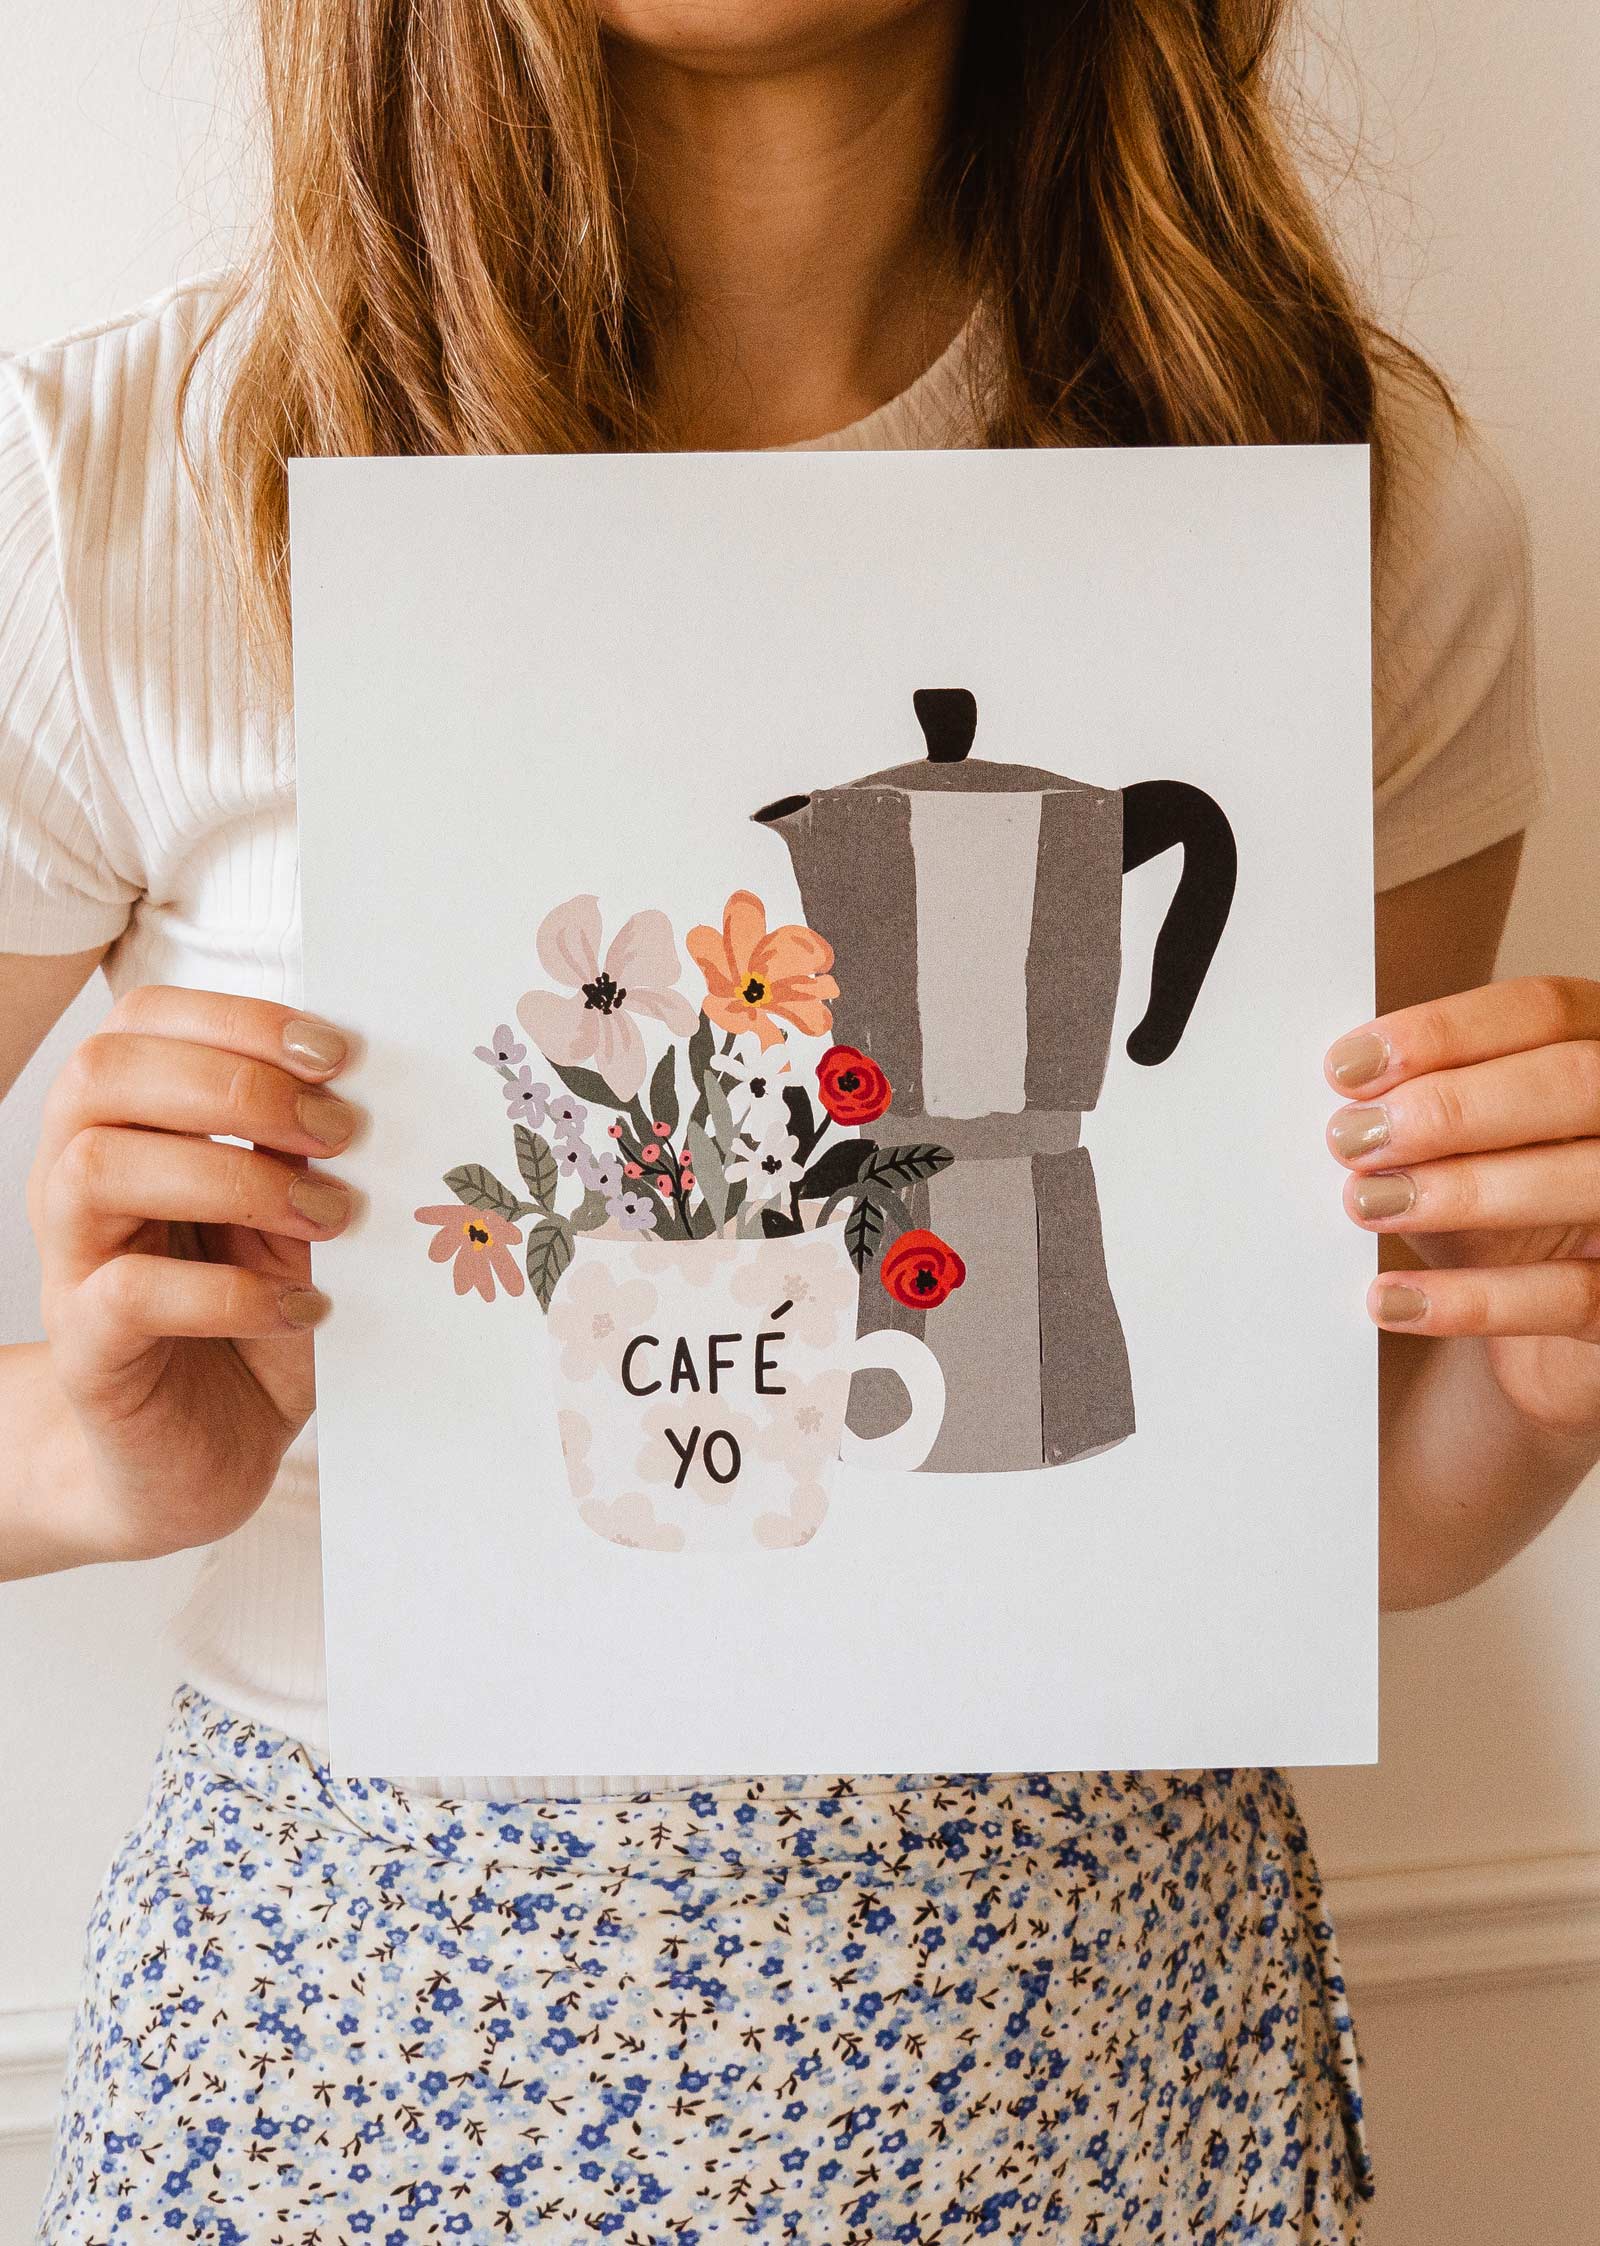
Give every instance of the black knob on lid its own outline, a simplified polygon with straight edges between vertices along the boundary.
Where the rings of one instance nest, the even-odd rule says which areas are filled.
[[[913,697],[914,709],[925,738],[929,759],[936,762],[956,762],[964,760],[972,747],[977,721],[977,707],[974,695],[968,690],[959,688],[915,690]]]

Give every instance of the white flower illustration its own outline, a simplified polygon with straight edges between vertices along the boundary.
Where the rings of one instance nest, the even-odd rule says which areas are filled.
[[[783,1094],[787,1081],[791,1081],[789,1060],[758,1047],[747,1056],[736,1051],[717,1056],[712,1067],[731,1089],[729,1106],[736,1126],[758,1140],[772,1127],[786,1124]]]
[[[751,1205],[774,1201],[787,1194],[801,1174],[797,1144],[783,1117],[778,1117],[767,1123],[753,1146],[740,1138],[726,1164],[728,1183],[743,1182]]]

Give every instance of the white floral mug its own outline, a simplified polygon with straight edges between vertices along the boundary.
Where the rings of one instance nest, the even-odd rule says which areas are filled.
[[[839,1224],[787,1237],[665,1242],[590,1237],[555,1291],[548,1316],[563,1451],[572,1496],[587,1527],[614,1543],[662,1552],[792,1548],[810,1541],[826,1514],[837,1459],[914,1472],[932,1451],[944,1410],[944,1380],[936,1357],[921,1341],[900,1331],[856,1335],[858,1281]],[[911,1411],[901,1426],[868,1440],[844,1426],[852,1375],[868,1365],[892,1369],[906,1387]]]

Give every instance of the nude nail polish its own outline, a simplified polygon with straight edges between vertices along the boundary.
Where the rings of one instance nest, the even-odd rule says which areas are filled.
[[[1334,1151],[1344,1160],[1353,1160],[1384,1146],[1390,1138],[1390,1121],[1387,1111],[1380,1106],[1364,1106],[1347,1109],[1336,1115],[1329,1126],[1328,1135]]]
[[[317,1288],[288,1289],[279,1299],[279,1311],[286,1324],[297,1328],[308,1329],[321,1323],[331,1308],[330,1299]]]
[[[351,1200],[347,1189],[332,1179],[306,1174],[292,1179],[287,1191],[287,1200],[295,1212],[320,1228],[334,1228],[344,1223],[349,1215]]]
[[[1355,1090],[1379,1077],[1390,1057],[1389,1048],[1382,1038],[1371,1032],[1358,1032],[1337,1041],[1330,1050],[1327,1059],[1329,1074],[1344,1089]]]
[[[1376,1297],[1376,1315],[1384,1324],[1402,1324],[1414,1322],[1427,1314],[1429,1307],[1428,1298],[1418,1290],[1407,1286],[1390,1286],[1382,1289]]]
[[[322,1093],[305,1093],[296,1101],[296,1113],[302,1128],[322,1145],[330,1147],[342,1146],[352,1137],[356,1126],[358,1112],[346,1102],[334,1095]]]
[[[330,1025],[315,1019],[295,1017],[285,1025],[282,1035],[283,1049],[290,1059],[318,1073],[330,1073],[348,1057],[348,1040]]]
[[[1417,1190],[1413,1179],[1402,1173],[1379,1173],[1359,1180],[1352,1189],[1352,1203],[1357,1214],[1367,1221],[1381,1221],[1399,1217],[1411,1209],[1416,1200]]]

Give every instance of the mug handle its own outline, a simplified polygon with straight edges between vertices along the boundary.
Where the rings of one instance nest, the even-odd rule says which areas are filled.
[[[851,1357],[851,1371],[873,1367],[890,1370],[900,1378],[910,1401],[909,1417],[899,1426],[877,1437],[861,1437],[847,1426],[841,1432],[840,1458],[846,1463],[910,1473],[924,1466],[942,1426],[947,1390],[942,1368],[935,1354],[917,1336],[887,1327],[856,1336]]]

